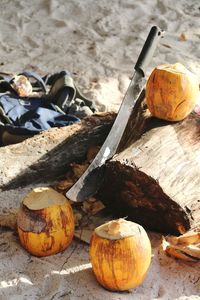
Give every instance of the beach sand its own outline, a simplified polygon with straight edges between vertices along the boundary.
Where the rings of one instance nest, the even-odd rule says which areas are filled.
[[[34,0],[1,0],[0,5],[0,71],[5,72],[18,73],[25,70],[32,70],[42,75],[63,70],[69,70],[82,91],[95,102],[100,111],[117,111],[132,75],[135,62],[146,37],[152,25],[157,25],[166,32],[166,37],[162,40],[150,65],[147,72],[147,77],[157,64],[180,62],[197,74],[200,82],[200,2],[196,0],[191,1],[181,0],[175,2],[171,0],[145,0],[141,1],[125,0],[81,0]],[[200,264],[187,264],[169,257],[160,251],[161,234],[149,233],[153,248],[152,263],[147,277],[141,286],[128,292],[118,293],[109,292],[99,286],[93,275],[88,255],[88,245],[75,240],[67,250],[62,253],[47,258],[35,258],[22,249],[15,231],[2,229],[0,233],[0,300],[21,299],[33,300],[66,299],[97,299],[114,300],[125,299],[130,300],[171,299],[200,299]],[[17,207],[24,196],[34,185],[21,189],[0,192],[0,213],[9,215]]]

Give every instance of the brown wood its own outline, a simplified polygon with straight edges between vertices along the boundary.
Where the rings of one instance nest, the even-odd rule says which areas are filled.
[[[47,182],[49,183],[53,182],[61,175],[65,174],[70,163],[82,161],[86,156],[88,148],[92,145],[101,145],[109,132],[115,118],[116,114],[112,113],[106,113],[104,114],[94,115],[85,119],[81,123],[61,128],[55,128],[37,135],[20,143],[3,147],[0,148],[1,175],[0,182],[0,188],[6,190],[23,186],[33,183]]]
[[[194,113],[182,122],[171,123],[152,118],[147,109],[142,96],[134,108],[130,119],[116,155],[107,163],[104,183],[98,195],[109,208],[118,215],[130,218],[150,229],[170,233],[182,233],[190,228],[199,227],[200,219],[200,122],[200,117]],[[82,121],[83,123],[57,129],[53,129],[28,139],[21,143],[0,148],[1,170],[0,189],[6,190],[33,183],[55,182],[59,177],[67,172],[68,167],[71,162],[80,162],[85,159],[88,148],[92,145],[101,145],[109,132],[115,118],[115,114],[108,113],[101,116],[93,116]]]
[[[143,101],[137,111],[137,116],[135,124],[133,118],[121,144],[122,151],[106,164],[106,170],[104,183],[98,195],[103,201],[117,216],[126,217],[126,216],[150,229],[158,231],[177,234],[182,233],[191,228],[199,226],[200,222],[200,118],[197,114],[193,113],[184,121],[175,123],[166,122],[150,117],[145,109],[145,105]],[[140,139],[137,138],[144,133]]]

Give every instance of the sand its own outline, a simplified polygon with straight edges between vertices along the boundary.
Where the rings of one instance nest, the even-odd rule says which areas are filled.
[[[139,52],[151,26],[156,24],[167,31],[166,38],[162,40],[148,69],[147,76],[149,75],[153,67],[159,64],[180,62],[198,75],[200,81],[200,53],[199,49],[200,27],[200,4],[198,0],[189,1],[185,0],[174,1],[170,0],[135,1],[131,0],[87,0],[83,1],[79,0],[37,0],[33,1],[25,0],[1,0],[0,5],[0,71],[17,73],[26,70],[32,70],[42,75],[63,70],[69,70],[82,91],[94,100],[100,111],[117,110],[127,87]],[[89,263],[88,250],[88,245],[76,241],[64,252],[50,257],[42,258],[33,257],[20,247],[16,231],[1,229],[0,234],[0,300],[35,299],[99,299],[130,299],[134,300],[165,299],[200,299],[200,266],[196,264],[187,264],[168,257],[159,250],[161,235],[149,233],[153,248],[152,263],[147,277],[142,285],[134,290],[122,293],[113,293],[105,290],[99,286],[94,277]],[[0,213],[12,215],[13,209],[18,208],[22,198],[33,186],[27,188],[1,192],[0,197]]]

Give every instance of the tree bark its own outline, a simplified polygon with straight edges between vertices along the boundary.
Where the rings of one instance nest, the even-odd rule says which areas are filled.
[[[138,109],[136,121],[132,120],[121,143],[121,151],[110,160],[106,165],[104,183],[101,188],[98,195],[100,198],[117,216],[129,218],[145,226],[146,228],[162,232],[177,234],[185,232],[186,230],[200,226],[200,128],[200,118],[197,114],[193,113],[187,118],[181,122],[167,122],[150,117],[145,111],[145,105],[143,101]],[[145,132],[139,140],[138,136],[143,132]]]

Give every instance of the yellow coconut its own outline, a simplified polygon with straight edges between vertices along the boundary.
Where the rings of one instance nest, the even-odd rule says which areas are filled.
[[[161,65],[155,68],[151,74],[147,82],[146,89],[146,97],[147,105],[152,115],[158,118],[171,121],[178,121],[183,119],[190,114],[198,100],[200,96],[199,91],[199,83],[197,77],[181,64],[177,63],[175,64],[169,64]]]
[[[147,273],[151,260],[151,244],[146,232],[143,227],[135,223],[122,219],[111,221],[96,228],[92,236],[90,244],[90,257],[92,268],[97,280],[104,288],[115,291],[121,291],[130,289],[136,287],[142,283]]]
[[[48,187],[34,188],[23,200],[18,215],[17,221],[19,238],[22,245],[30,254],[37,256],[46,256],[54,254],[64,250],[71,243],[74,232],[74,218],[72,209],[68,200],[63,195]]]

